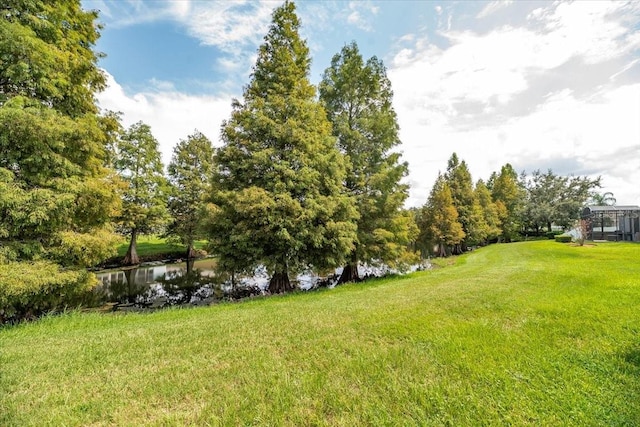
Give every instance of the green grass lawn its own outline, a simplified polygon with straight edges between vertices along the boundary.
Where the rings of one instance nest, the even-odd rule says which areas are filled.
[[[183,245],[168,243],[166,239],[155,236],[148,235],[138,236],[137,243],[137,251],[139,256],[151,256],[161,254],[170,254],[178,252],[186,252],[186,247]],[[117,257],[124,257],[128,249],[129,243],[128,237],[123,243],[118,246],[117,251]],[[205,246],[205,241],[196,241],[193,246],[197,249],[201,249]]]
[[[0,426],[149,425],[381,426],[442,425],[575,425],[640,426],[640,245],[617,243],[578,247],[547,241],[492,245],[459,258],[451,266],[394,279],[385,279],[323,291],[193,309],[176,309],[145,314],[107,315],[75,313],[0,330]]]

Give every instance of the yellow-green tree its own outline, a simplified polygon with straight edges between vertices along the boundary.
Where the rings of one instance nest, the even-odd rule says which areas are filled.
[[[83,11],[79,1],[4,0],[1,7],[0,26],[0,282],[7,287],[24,283],[40,283],[52,296],[59,292],[68,296],[95,283],[93,275],[74,269],[96,264],[112,254],[117,237],[111,231],[110,222],[120,207],[112,174],[105,166],[108,162],[106,147],[110,144],[107,119],[100,116],[93,95],[104,87],[104,77],[97,65],[98,54],[92,50],[99,36],[95,12]],[[20,283],[15,281],[15,271],[21,271]],[[22,261],[37,262],[33,264],[11,265]],[[66,271],[58,271],[57,265],[68,267]],[[28,295],[37,295],[37,290],[29,289]],[[41,271],[47,271],[47,278],[40,277]]]
[[[429,197],[421,212],[419,220],[419,225],[421,233],[420,239],[424,242],[423,244],[433,247],[437,247],[436,254],[443,257],[448,255],[456,245],[460,244],[465,236],[462,226],[458,220],[459,216],[454,204],[449,185],[443,176],[439,175],[432,189]]]
[[[459,254],[464,252],[468,246],[475,245],[486,240],[487,236],[487,224],[480,204],[475,193],[470,172],[466,163],[464,160],[460,161],[456,153],[453,153],[448,162],[445,178],[450,188],[454,205],[459,215],[458,220],[462,227],[466,237],[457,245],[455,245],[453,250],[454,254]]]
[[[508,242],[515,238],[522,227],[522,212],[524,205],[525,195],[524,190],[519,182],[517,174],[511,165],[507,163],[501,169],[500,174],[493,173],[489,181],[489,185],[498,214],[500,220],[501,236],[503,240]]]

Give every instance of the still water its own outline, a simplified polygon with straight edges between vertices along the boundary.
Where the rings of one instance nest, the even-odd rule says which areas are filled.
[[[107,304],[115,310],[137,310],[147,308],[158,308],[175,305],[206,305],[223,300],[235,300],[266,294],[269,278],[266,269],[258,268],[251,277],[236,277],[233,287],[229,276],[215,272],[215,259],[203,259],[187,264],[186,262],[171,264],[156,263],[137,267],[100,271],[96,273],[99,283],[93,292],[98,304]],[[321,286],[333,286],[338,277],[321,278],[311,273],[298,275],[292,282],[301,290],[308,290]]]
[[[205,259],[195,261],[170,264],[155,263],[138,267],[101,271],[96,273],[99,283],[93,292],[99,303],[112,305],[114,310],[131,310],[149,308],[158,308],[174,305],[206,305],[224,299],[235,299],[263,294],[268,280],[261,280],[257,276],[251,281],[240,281],[234,286],[226,284],[227,278],[215,273],[215,259]]]
[[[194,261],[170,264],[155,263],[137,267],[100,271],[96,273],[100,284],[93,291],[94,304],[109,307],[113,310],[124,310],[131,311],[180,305],[206,305],[225,300],[238,300],[267,294],[269,276],[265,268],[257,268],[252,276],[236,277],[232,286],[229,276],[216,272],[216,259],[202,259]],[[327,277],[321,277],[311,272],[301,273],[291,281],[300,290],[310,290],[322,287],[334,287],[342,270],[340,267]],[[359,271],[361,277],[377,277],[394,272],[387,268],[376,268],[360,266]],[[411,271],[424,268],[424,265],[412,267]]]

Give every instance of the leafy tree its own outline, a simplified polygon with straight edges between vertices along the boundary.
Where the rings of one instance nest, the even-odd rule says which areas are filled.
[[[517,174],[511,165],[508,163],[501,168],[500,174],[493,173],[490,179],[489,184],[500,221],[501,226],[501,238],[508,242],[515,238],[517,234],[522,228],[521,224],[523,204],[525,194],[519,182]]]
[[[459,216],[458,220],[462,226],[466,238],[458,245],[454,246],[454,254],[459,254],[465,251],[468,245],[473,245],[486,240],[488,231],[484,216],[481,207],[474,191],[471,175],[465,161],[460,161],[456,153],[453,153],[448,162],[447,170],[445,178],[450,188],[454,206],[455,206]]]
[[[343,160],[335,145],[325,111],[315,98],[315,89],[308,80],[310,61],[308,47],[298,34],[300,24],[292,2],[287,1],[273,12],[272,23],[258,54],[250,81],[244,91],[243,102],[234,100],[231,118],[222,125],[222,137],[224,144],[217,152],[214,179],[215,185],[209,206],[208,235],[211,249],[218,255],[221,266],[234,272],[244,271],[263,263],[272,273],[269,289],[273,294],[292,290],[288,271],[310,265],[316,268],[333,267],[342,263],[353,248],[356,214],[352,201],[343,191],[345,168]]]
[[[95,23],[96,13],[82,11],[79,1],[66,0],[57,2],[31,0],[25,1],[10,0],[3,3],[0,21],[0,262],[45,259],[67,266],[90,266],[106,258],[114,251],[113,245],[117,238],[111,231],[110,221],[120,207],[112,177],[106,165],[106,147],[109,143],[109,134],[104,131],[102,118],[94,101],[94,93],[104,87],[104,76],[96,65],[98,56],[92,49],[99,36]]]
[[[417,234],[417,228],[411,217],[402,211],[402,206],[408,195],[408,186],[399,181],[408,174],[408,164],[399,161],[400,153],[390,151],[399,144],[397,117],[392,105],[393,92],[383,62],[374,57],[364,62],[356,43],[352,42],[333,57],[330,67],[326,69],[319,87],[320,99],[333,126],[333,134],[337,139],[339,149],[344,153],[347,163],[346,189],[355,200],[359,215],[357,238],[348,263],[343,270],[340,282],[358,280],[358,262],[363,261],[369,263],[381,261],[389,265],[395,265],[409,262],[415,258],[407,248]]]
[[[123,262],[126,265],[134,265],[139,263],[139,258],[137,252],[137,235],[158,231],[159,227],[165,224],[167,220],[167,210],[168,184],[165,177],[157,140],[153,137],[150,127],[140,121],[132,125],[123,133],[118,142],[115,164],[116,169],[125,185],[122,197],[122,211],[119,220],[121,228],[130,236],[130,243]]]
[[[465,235],[462,226],[458,220],[458,213],[454,205],[450,188],[445,178],[441,175],[439,175],[432,189],[429,197],[422,209],[419,224],[421,232],[421,240],[431,245],[437,246],[437,255],[443,257],[448,255],[447,248],[457,245],[464,239]]]
[[[566,228],[572,226],[579,217],[581,209],[592,194],[593,188],[599,187],[599,178],[594,180],[584,177],[571,176],[567,177],[555,175],[550,169],[546,173],[536,170],[529,176],[523,174],[522,180],[526,189],[526,204],[523,214],[523,221],[536,231],[546,226],[549,232],[553,224]]]
[[[480,243],[485,244],[490,240],[497,239],[500,235],[501,231],[500,226],[500,220],[498,212],[498,209],[492,199],[491,192],[482,179],[477,181],[475,188],[476,199],[478,203],[486,225],[486,229],[484,231],[484,241],[480,238]]]
[[[185,140],[181,140],[174,149],[172,158],[168,168],[169,179],[172,186],[172,194],[169,199],[168,207],[172,220],[168,227],[167,234],[176,238],[183,244],[187,246],[187,259],[195,257],[195,252],[193,246],[194,240],[201,235],[200,220],[204,203],[205,197],[211,193],[211,181],[213,170],[213,147],[211,141],[201,133],[197,131]]]
[[[98,54],[92,50],[99,36],[95,12],[82,11],[79,0],[61,0],[56,2],[40,0],[4,0],[0,8],[0,285],[0,322],[32,315],[73,303],[74,298],[97,283],[95,276],[81,269],[96,264],[113,254],[118,237],[112,231],[110,224],[120,205],[111,173],[105,166],[107,162],[106,148],[110,135],[104,131],[103,120],[94,101],[94,94],[104,87],[104,77],[97,65]]]

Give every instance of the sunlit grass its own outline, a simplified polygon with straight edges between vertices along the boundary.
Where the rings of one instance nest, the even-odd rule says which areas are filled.
[[[168,242],[167,239],[151,235],[143,235],[138,237],[136,247],[139,256],[151,256],[161,254],[168,254],[186,252],[186,247],[183,245]],[[124,257],[128,249],[129,243],[129,239],[125,239],[126,241],[119,245],[117,249],[118,257]],[[196,241],[194,245],[196,249],[203,249],[206,242],[202,241]]]
[[[106,315],[76,313],[0,330],[0,425],[345,425],[640,425],[640,245],[611,243],[590,247],[575,247],[548,241],[489,246],[459,258],[451,265],[401,278],[379,280],[313,293],[292,295],[195,309],[176,309],[146,314]]]

